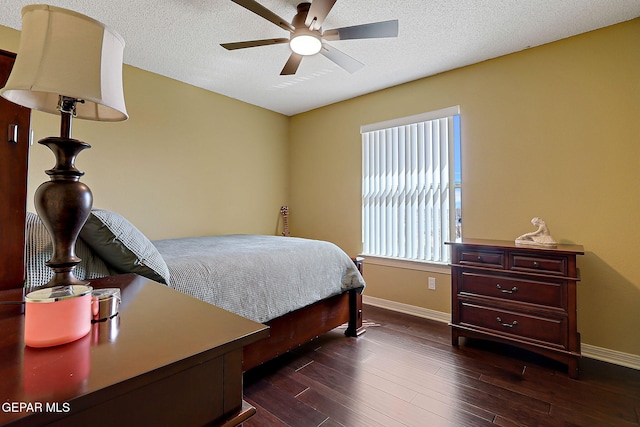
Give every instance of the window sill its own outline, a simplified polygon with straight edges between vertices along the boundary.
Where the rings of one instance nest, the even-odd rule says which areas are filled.
[[[416,261],[393,258],[388,258],[369,255],[358,255],[364,258],[365,269],[367,264],[398,268],[422,271],[444,274],[452,274],[448,264],[435,263],[422,261]]]

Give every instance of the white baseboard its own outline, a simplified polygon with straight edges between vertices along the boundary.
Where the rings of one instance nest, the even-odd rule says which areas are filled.
[[[623,366],[634,369],[640,370],[640,356],[599,347],[583,343],[581,346],[581,351],[583,356],[602,361]]]
[[[442,322],[447,323],[451,321],[451,314],[415,306],[384,299],[363,295],[363,303],[378,307],[419,317]]]
[[[374,306],[419,317],[446,323],[450,322],[451,318],[451,314],[397,302],[369,296],[363,294],[363,303]],[[640,355],[630,354],[591,345],[582,343],[581,348],[582,356],[626,367],[638,370],[640,370]]]

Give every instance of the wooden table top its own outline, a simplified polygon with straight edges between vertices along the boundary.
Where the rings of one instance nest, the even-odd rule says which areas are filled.
[[[91,281],[93,288],[120,288],[122,299],[118,316],[109,320],[93,324],[91,333],[77,341],[61,346],[40,349],[25,347],[23,338],[24,315],[18,313],[20,306],[0,305],[0,401],[0,425],[31,415],[29,411],[46,410],[73,411],[75,400],[91,395],[98,400],[101,390],[136,378],[141,381],[154,381],[159,374],[159,369],[163,368],[163,376],[167,376],[167,369],[184,370],[184,363],[194,364],[214,358],[268,336],[268,327],[193,298],[165,286],[136,275],[121,275]],[[0,301],[14,301],[23,299],[22,290],[0,291]]]

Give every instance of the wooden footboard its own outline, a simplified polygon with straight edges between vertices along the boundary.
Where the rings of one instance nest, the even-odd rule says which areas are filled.
[[[266,323],[270,328],[270,337],[251,344],[244,348],[243,359],[243,371],[246,371],[299,346],[347,322],[346,336],[358,336],[365,332],[362,323],[362,298],[361,289],[354,289],[339,295],[334,296],[274,319]]]

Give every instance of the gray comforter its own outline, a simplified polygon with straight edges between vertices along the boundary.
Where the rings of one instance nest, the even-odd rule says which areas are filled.
[[[170,271],[170,287],[258,322],[265,322],[294,310],[307,306],[317,301],[353,288],[364,287],[364,280],[347,254],[331,242],[289,237],[254,235],[224,235],[214,236],[159,240],[153,242],[165,261]]]

